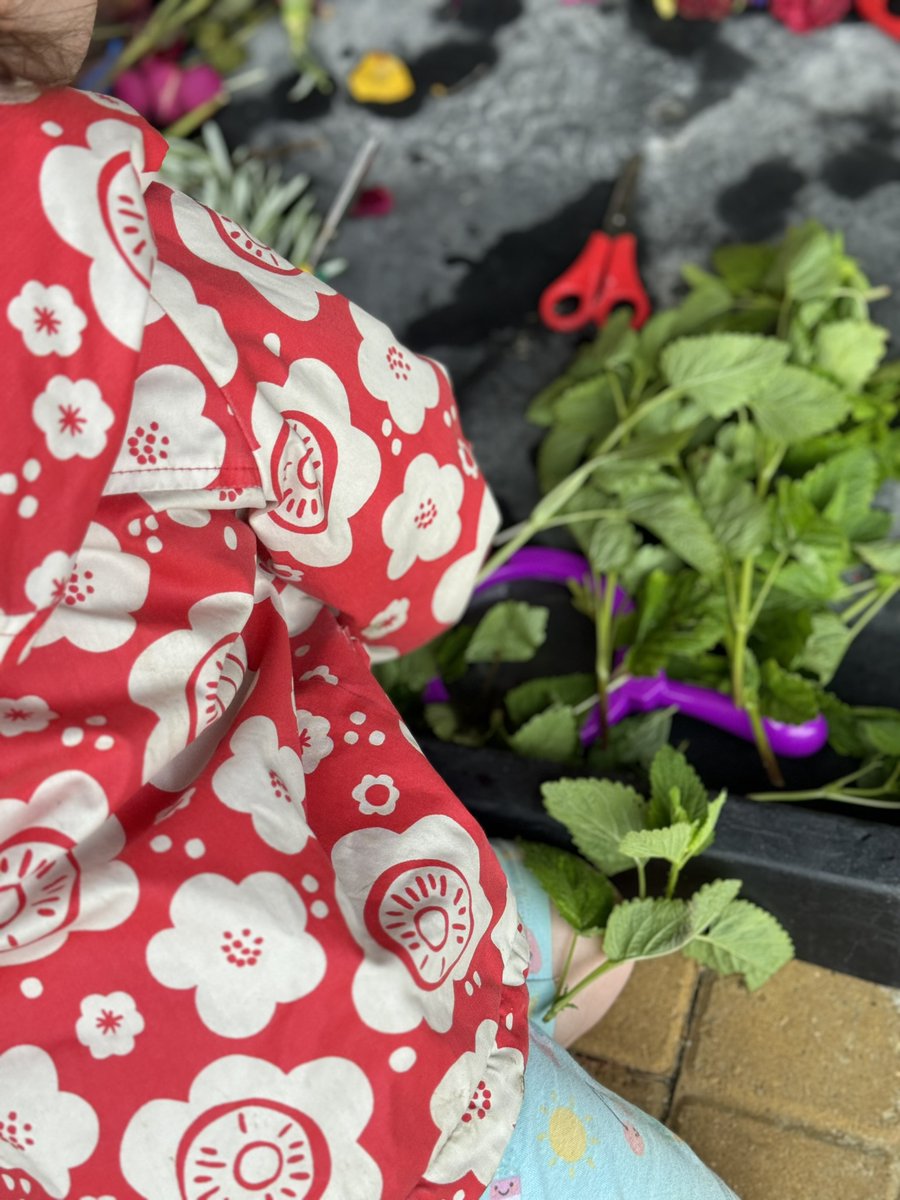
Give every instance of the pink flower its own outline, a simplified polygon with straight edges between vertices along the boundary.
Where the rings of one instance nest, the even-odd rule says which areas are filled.
[[[803,33],[832,24],[843,19],[849,12],[852,0],[772,0],[771,7],[772,15],[795,33]]]
[[[380,216],[386,215],[392,211],[394,204],[393,194],[386,186],[377,185],[364,189],[359,195],[350,215],[354,217]]]
[[[213,67],[203,64],[183,69],[179,64],[154,55],[142,61],[135,67],[122,73],[114,83],[114,94],[134,108],[154,124],[161,126],[170,124],[207,101],[211,100],[223,91],[223,81]]]

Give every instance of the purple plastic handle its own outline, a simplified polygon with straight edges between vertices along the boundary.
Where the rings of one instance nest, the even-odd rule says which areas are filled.
[[[654,677],[629,677],[614,689],[609,696],[608,721],[611,726],[634,713],[675,706],[683,713],[750,742],[756,740],[748,713],[736,707],[730,698],[705,687],[671,680],[662,672]],[[590,579],[590,568],[585,558],[576,552],[544,547],[523,547],[474,590],[478,594],[499,584],[531,580],[563,584]],[[828,740],[827,720],[821,714],[804,724],[794,725],[764,718],[763,725],[773,751],[784,757],[805,757],[818,753]],[[450,698],[443,681],[434,678],[425,688],[423,696],[426,703],[445,702]],[[599,710],[594,708],[582,728],[581,741],[587,746],[600,732]],[[634,603],[625,591],[617,587],[612,611],[630,611]]]

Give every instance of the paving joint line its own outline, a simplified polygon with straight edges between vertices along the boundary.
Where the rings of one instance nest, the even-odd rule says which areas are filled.
[[[679,1083],[685,1055],[699,1001],[701,989],[709,974],[707,968],[703,968],[697,973],[684,1027],[684,1033],[680,1041],[676,1063],[670,1079],[669,1091],[664,1111],[660,1119],[662,1124],[668,1125],[672,1112],[675,1094]]]

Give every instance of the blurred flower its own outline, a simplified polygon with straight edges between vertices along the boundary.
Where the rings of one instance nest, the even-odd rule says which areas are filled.
[[[772,15],[795,33],[803,33],[832,24],[843,19],[849,12],[852,0],[772,0],[770,7]]]
[[[680,17],[690,20],[706,20],[717,21],[722,20],[731,15],[733,11],[732,0],[677,0],[677,10]]]
[[[394,205],[394,198],[392,192],[386,186],[376,185],[365,189],[361,191],[349,215],[355,217],[383,216],[391,212]]]
[[[151,56],[121,74],[114,84],[113,93],[138,111],[155,125],[166,126],[224,92],[223,80],[212,67],[202,64],[187,68],[158,56]]]
[[[404,101],[415,93],[415,84],[409,68],[401,59],[390,53],[374,50],[364,56],[350,74],[347,81],[350,94],[359,103],[391,104]]]

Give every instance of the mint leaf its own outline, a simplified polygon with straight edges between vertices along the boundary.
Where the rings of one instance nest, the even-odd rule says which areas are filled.
[[[746,334],[721,333],[679,339],[667,347],[660,356],[663,373],[671,385],[682,390],[699,403],[707,415],[722,419],[746,403],[750,392],[757,390],[787,359],[788,345],[773,338]]]
[[[651,532],[670,550],[686,563],[702,574],[716,574],[721,568],[721,557],[716,541],[696,499],[685,486],[674,479],[662,477],[656,487],[623,497],[623,506],[628,517]]]
[[[727,798],[727,794],[723,791],[713,800],[709,802],[708,810],[704,820],[695,830],[689,849],[691,857],[695,857],[703,853],[714,842],[715,830],[718,820]]]
[[[671,746],[667,744],[659,750],[654,759],[650,770],[651,799],[648,819],[651,826],[657,828],[679,821],[700,822],[706,820],[709,804],[709,792],[696,772],[690,765],[684,755]]]
[[[628,668],[634,675],[651,676],[664,669],[670,656],[699,654],[716,646],[725,634],[725,606],[721,596],[714,594],[704,582],[688,572],[673,574],[657,569],[647,576],[637,596],[638,621],[626,659]]]
[[[860,558],[876,572],[888,574],[900,574],[900,540],[885,540],[870,542],[858,545],[855,548]]]
[[[522,662],[531,660],[545,640],[549,613],[547,608],[518,601],[504,601],[492,606],[478,624],[465,651],[465,660],[470,663],[503,661],[508,662]]]
[[[537,473],[541,490],[546,493],[550,491],[565,479],[580,463],[591,440],[589,434],[560,425],[554,425],[541,442],[537,455]]]
[[[737,896],[742,886],[742,880],[716,880],[701,887],[689,900],[689,916],[691,927],[695,934],[701,933],[711,924],[719,918]]]
[[[849,647],[851,640],[851,635],[841,618],[831,611],[813,614],[811,621],[811,631],[796,665],[817,676],[821,684],[827,684],[835,674]]]
[[[438,702],[424,705],[424,717],[431,731],[441,740],[471,747],[482,746],[489,739],[490,731],[483,731],[463,724],[453,706],[447,703]]]
[[[467,668],[465,653],[473,634],[473,629],[466,625],[457,625],[446,632],[432,644],[434,651],[438,672],[445,683],[454,683],[465,675]]]
[[[439,673],[435,653],[435,643],[431,643],[408,654],[374,665],[373,671],[382,688],[392,696],[396,696],[402,693],[419,695],[428,682]]]
[[[800,302],[818,299],[826,296],[842,283],[843,260],[840,237],[830,233],[816,222],[811,221],[788,231],[766,285],[780,287],[793,301]]]
[[[604,949],[609,959],[617,962],[632,959],[651,958],[666,955],[684,946],[691,938],[688,906],[684,901],[661,899],[637,899],[618,904],[609,917],[604,938]]]
[[[589,545],[588,556],[595,571],[600,575],[623,569],[630,563],[640,543],[640,537],[637,531],[624,516],[620,518],[610,518],[598,520],[593,529]]]
[[[772,372],[762,384],[755,388],[749,402],[754,418],[764,434],[775,441],[790,444],[807,440],[834,429],[842,423],[849,411],[849,402],[845,393],[826,379],[798,366],[785,365]]]
[[[722,974],[740,973],[744,976],[748,989],[755,991],[794,956],[793,945],[789,935],[773,916],[748,901],[737,899],[732,901],[707,929],[683,948],[685,954]]]
[[[865,447],[853,447],[828,459],[806,473],[798,485],[800,490],[826,519],[841,530],[850,538],[857,538],[869,522],[872,505],[881,482],[878,460],[875,451]]]
[[[522,842],[524,866],[533,873],[564,919],[580,934],[594,936],[604,928],[615,903],[615,891],[609,880],[595,868],[573,853],[541,843]]]
[[[732,560],[740,560],[760,553],[767,541],[770,531],[769,513],[764,503],[759,499],[750,483],[735,477],[734,466],[718,451],[694,456],[692,466],[695,476],[695,490],[703,513],[717,543]]]
[[[588,752],[588,766],[594,773],[603,774],[617,767],[634,764],[648,770],[655,753],[670,740],[674,707],[626,718],[609,729],[606,748],[595,742]]]
[[[808,680],[797,674],[784,669],[772,658],[761,665],[760,701],[763,713],[774,720],[797,725],[810,721],[820,713],[818,688]]]
[[[587,434],[594,438],[602,438],[612,431],[617,422],[618,416],[612,390],[605,374],[595,376],[569,387],[553,403],[553,421],[577,432]]]
[[[747,291],[760,289],[775,260],[777,252],[774,247],[763,244],[734,244],[720,247],[713,253],[713,264],[733,294],[739,295]]]
[[[515,751],[524,757],[547,760],[559,763],[566,763],[576,756],[579,748],[579,723],[571,707],[564,705],[553,705],[545,711],[533,716],[519,729],[509,737],[509,743]]]
[[[661,828],[629,832],[619,844],[619,849],[622,854],[634,860],[663,859],[674,864],[682,864],[693,835],[692,825],[683,823]]]
[[[875,371],[884,356],[888,337],[888,331],[865,320],[846,319],[832,322],[821,326],[818,330],[815,342],[817,365],[850,391],[858,391],[863,387]]]
[[[613,875],[634,867],[633,861],[619,852],[619,843],[629,831],[644,829],[646,821],[647,803],[634,789],[613,781],[594,779],[563,779],[543,784],[541,790],[547,812],[568,829],[578,850],[606,874]]]
[[[519,725],[547,708],[552,704],[578,705],[593,695],[596,689],[596,677],[587,673],[575,673],[566,675],[541,678],[530,680],[510,690],[505,697],[506,709],[513,723]]]

